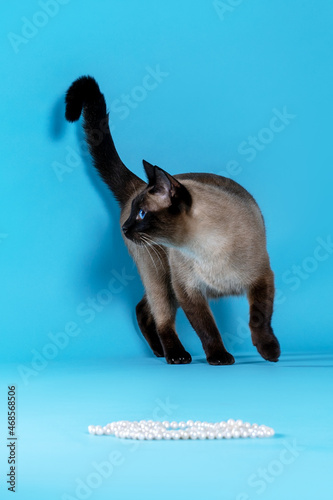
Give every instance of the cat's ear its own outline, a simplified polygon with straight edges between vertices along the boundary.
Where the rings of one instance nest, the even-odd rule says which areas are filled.
[[[178,205],[182,202],[189,206],[191,205],[191,196],[187,189],[175,178],[162,169],[147,162],[143,159],[143,164],[148,178],[149,184],[153,189],[155,193],[165,197],[169,198],[172,204],[178,204]]]
[[[161,192],[165,192],[174,191],[179,183],[171,176],[166,172],[157,166],[150,163],[144,160],[143,159],[143,164],[148,180],[148,185],[154,188],[154,193]]]
[[[147,176],[149,185],[154,185],[156,176],[155,175],[155,166],[144,160],[142,160],[143,165]]]

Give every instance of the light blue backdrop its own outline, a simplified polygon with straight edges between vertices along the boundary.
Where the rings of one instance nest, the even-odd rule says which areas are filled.
[[[0,498],[12,498],[5,480],[8,472],[7,385],[16,385],[17,423],[17,500],[150,499],[275,500],[295,498],[331,500],[332,482],[332,278],[333,265],[332,194],[332,89],[333,3],[328,0],[225,0],[137,1],[19,0],[1,5],[1,85],[0,253],[1,257],[0,414]],[[115,142],[123,161],[138,174],[143,176],[142,157],[171,172],[206,171],[230,175],[257,198],[266,220],[269,250],[278,290],[273,324],[282,348],[281,360],[276,365],[262,360],[251,343],[247,326],[248,314],[246,299],[227,299],[211,305],[227,346],[236,357],[235,366],[213,368],[205,362],[201,345],[182,313],[178,316],[178,333],[193,356],[193,364],[173,367],[152,356],[139,333],[134,316],[135,304],[142,298],[142,286],[120,236],[117,205],[93,169],[82,143],[81,124],[70,125],[64,121],[64,94],[71,82],[83,73],[95,76],[107,98]],[[136,442],[87,435],[87,426],[120,419],[221,420],[231,417],[274,426],[277,436],[267,440]],[[96,472],[115,450],[122,461],[106,478]]]
[[[123,161],[142,177],[142,157],[171,172],[206,171],[228,175],[248,189],[259,202],[266,220],[269,250],[278,290],[274,319],[274,328],[284,352],[332,352],[332,276],[333,264],[331,191],[332,187],[332,18],[333,4],[328,1],[219,1],[119,1],[79,2],[74,0],[22,1],[2,6],[1,98],[1,210],[0,241],[1,263],[1,360],[31,364],[70,359],[151,355],[140,337],[134,318],[134,309],[142,294],[142,286],[119,234],[118,207],[94,171],[82,143],[81,124],[65,124],[63,100],[67,87],[80,75],[91,74],[97,79],[110,107],[115,142]],[[248,315],[246,299],[227,299],[212,306],[228,348],[235,354],[254,352],[247,327]],[[181,312],[178,319],[179,335],[192,354],[202,354],[201,345]]]

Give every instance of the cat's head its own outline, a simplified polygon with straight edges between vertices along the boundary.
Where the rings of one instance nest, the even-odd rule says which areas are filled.
[[[143,160],[143,164],[148,178],[148,184],[143,191],[134,198],[132,202],[131,211],[130,215],[122,227],[125,236],[131,240],[138,244],[144,244],[148,240],[160,244],[174,246],[180,246],[184,237],[185,223],[185,219],[190,209],[192,203],[192,199],[190,194],[186,187],[175,178],[160,168],[149,163]]]

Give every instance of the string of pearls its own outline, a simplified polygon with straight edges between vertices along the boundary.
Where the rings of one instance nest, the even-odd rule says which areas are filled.
[[[103,427],[91,425],[88,428],[89,433],[95,435],[110,435],[119,438],[143,440],[153,440],[206,439],[254,438],[260,438],[271,437],[275,434],[273,429],[264,425],[252,424],[238,420],[229,419],[229,420],[214,423],[188,420],[187,422],[165,421],[162,422],[150,420],[132,421],[120,421],[112,422]]]

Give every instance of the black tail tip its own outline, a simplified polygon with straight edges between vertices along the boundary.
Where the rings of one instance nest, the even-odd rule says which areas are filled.
[[[68,121],[71,122],[77,121],[80,117],[82,110],[83,106],[90,101],[90,102],[101,96],[101,93],[98,85],[96,81],[93,77],[89,76],[82,76],[73,82],[67,91],[65,101],[66,105],[65,116]]]

